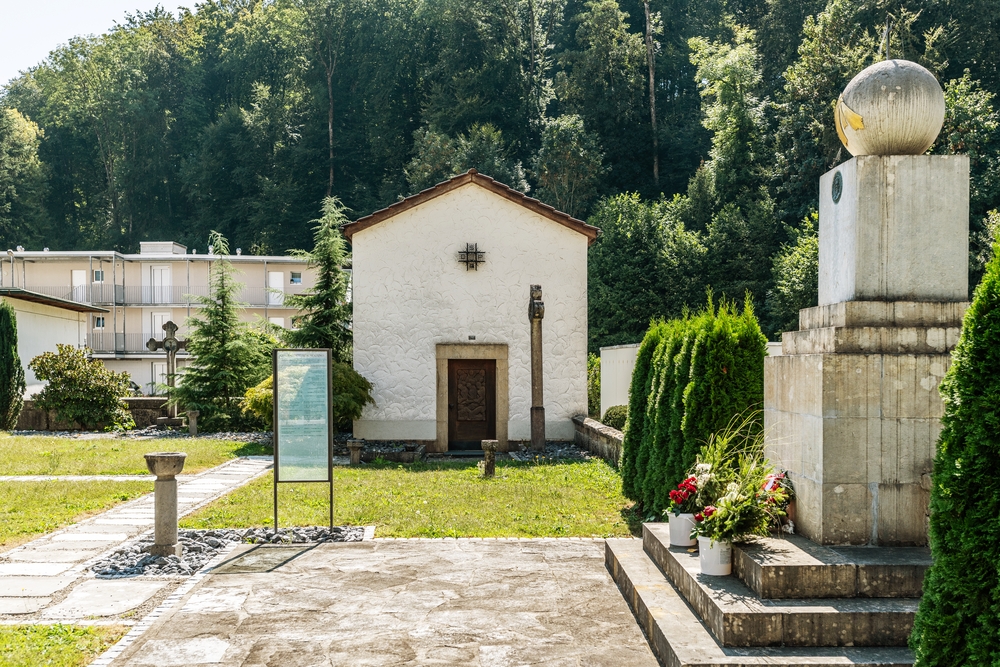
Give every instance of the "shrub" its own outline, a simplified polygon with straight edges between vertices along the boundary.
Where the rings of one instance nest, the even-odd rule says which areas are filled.
[[[47,384],[35,397],[36,405],[45,410],[55,410],[58,420],[78,423],[85,428],[102,428],[108,430],[133,428],[135,424],[122,397],[132,394],[130,375],[126,372],[116,373],[106,368],[102,362],[88,359],[83,351],[70,345],[57,344],[57,352],[47,352],[32,359],[29,366],[37,378]]]
[[[933,470],[930,507],[930,540],[933,562],[924,580],[924,589],[910,642],[916,656],[916,665],[944,667],[999,664],[1000,652],[1000,616],[997,612],[1000,598],[1000,540],[1000,483],[996,474],[1000,466],[1000,336],[1000,242],[996,243],[983,279],[977,287],[947,373],[940,387],[945,409]]]
[[[624,405],[610,406],[600,421],[605,425],[620,431],[624,430],[628,414],[628,407]]]
[[[766,353],[766,342],[748,299],[742,314],[732,304],[723,303],[717,310],[711,301],[702,313],[667,322],[655,322],[650,328],[640,348],[633,374],[622,458],[623,491],[628,497],[641,502],[645,510],[658,514],[670,504],[669,491],[684,478],[702,446],[712,434],[725,428],[735,416],[760,407],[763,399],[763,360]],[[746,428],[760,429],[760,412],[755,412]]]
[[[588,416],[594,419],[598,419],[600,415],[601,393],[601,357],[591,352],[588,356],[588,366],[587,370],[588,386]]]
[[[0,300],[0,430],[14,430],[23,405],[23,396],[26,388],[24,374],[17,348],[18,344],[16,318],[13,308],[6,302]]]
[[[334,361],[331,367],[331,410],[334,427],[339,430],[351,430],[351,421],[360,417],[366,404],[375,404],[371,394],[372,385],[348,364]],[[269,376],[257,385],[247,390],[242,410],[248,415],[252,415],[271,428],[273,420],[273,376]]]

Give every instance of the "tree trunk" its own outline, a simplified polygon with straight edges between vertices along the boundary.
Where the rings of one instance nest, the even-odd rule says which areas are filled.
[[[653,158],[653,172],[655,185],[659,186],[659,162],[658,139],[655,98],[655,61],[652,34],[652,23],[649,0],[644,0],[646,27],[645,39],[647,54],[649,77],[649,98],[654,157]]]

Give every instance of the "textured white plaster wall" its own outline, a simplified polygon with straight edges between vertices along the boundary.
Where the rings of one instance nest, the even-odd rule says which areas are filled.
[[[81,313],[44,304],[30,302],[15,298],[3,299],[12,306],[17,319],[18,341],[18,353],[21,363],[24,368],[27,394],[34,394],[41,390],[44,385],[36,378],[28,365],[33,358],[48,351],[55,352],[57,344],[65,344],[81,348],[86,342],[86,330],[89,313]]]
[[[509,350],[509,439],[529,440],[530,368],[528,301],[530,284],[542,285],[545,314],[543,325],[544,398],[548,438],[573,439],[572,415],[586,413],[587,285],[587,237],[472,183],[470,183],[353,235],[354,367],[374,385],[375,406],[369,406],[355,426],[356,437],[434,439],[436,431],[436,343],[468,343],[471,334],[477,343],[507,343]],[[466,243],[478,243],[487,261],[469,272],[457,259]]]

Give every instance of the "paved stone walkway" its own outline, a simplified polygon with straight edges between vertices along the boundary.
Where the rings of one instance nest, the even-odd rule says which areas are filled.
[[[124,615],[140,616],[154,607],[183,581],[183,577],[140,577],[118,580],[95,579],[89,565],[133,538],[152,529],[154,512],[153,494],[149,494],[0,554],[0,623],[25,622],[77,622],[91,620],[121,622]],[[271,467],[271,457],[248,457],[231,461],[199,474],[178,478],[178,513],[182,516],[193,511],[257,477]],[[89,477],[85,479],[106,479],[110,477]]]
[[[485,667],[513,665],[656,667],[657,663],[622,596],[604,567],[604,540],[556,539],[496,539],[375,540],[371,542],[291,546],[242,544],[199,581],[158,610],[149,629],[117,647],[95,663],[124,667],[215,665],[222,667],[305,667],[337,665],[462,665]]]

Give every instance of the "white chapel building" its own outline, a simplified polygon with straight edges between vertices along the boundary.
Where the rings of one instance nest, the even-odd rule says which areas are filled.
[[[587,251],[599,230],[472,170],[344,226],[343,233],[353,246],[353,298],[354,368],[374,385],[374,402],[354,424],[354,436],[369,440],[423,440],[429,452],[479,448],[482,439],[497,439],[503,452],[511,441],[530,442],[530,325],[528,314],[530,285],[541,285],[545,308],[543,323],[543,381],[547,439],[569,441],[574,438],[573,415],[587,413]]]

